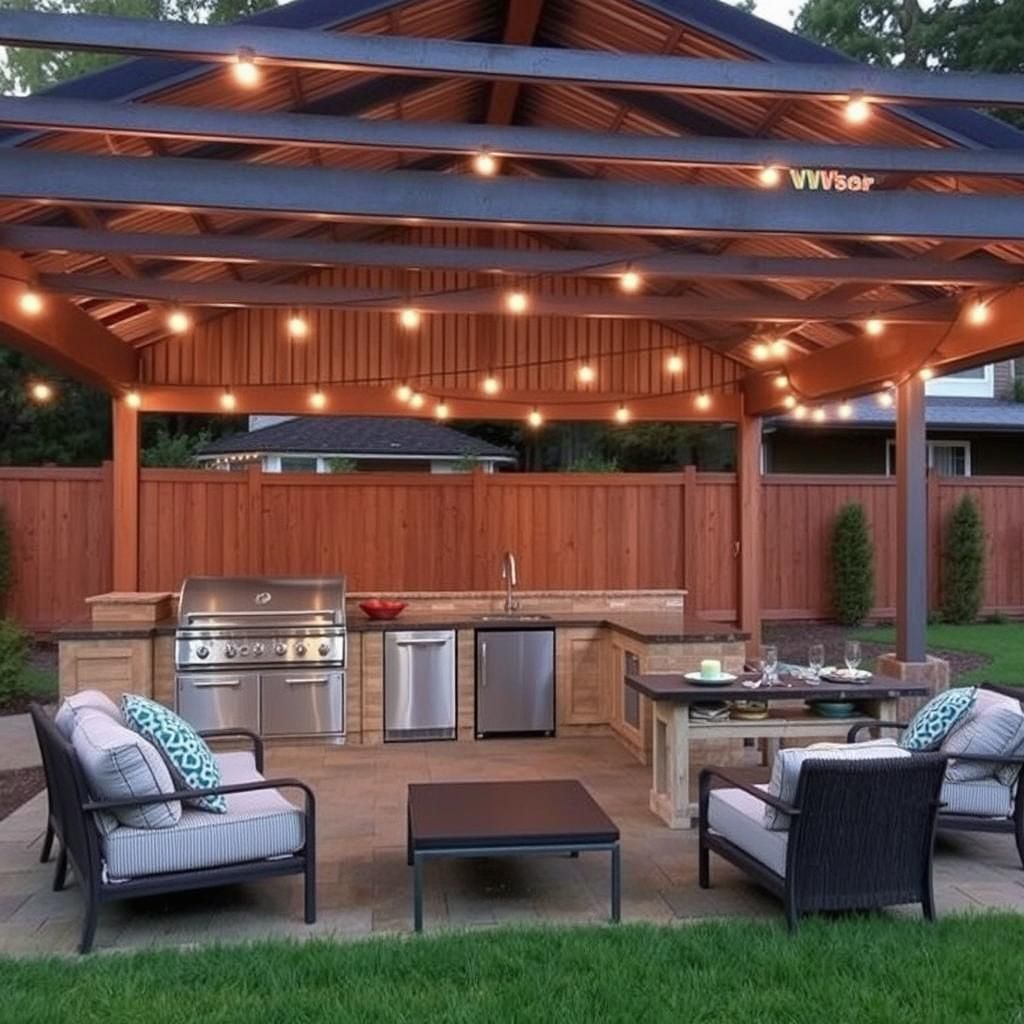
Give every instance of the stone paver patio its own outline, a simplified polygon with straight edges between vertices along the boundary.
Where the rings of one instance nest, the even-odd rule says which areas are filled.
[[[411,873],[405,862],[405,793],[408,782],[481,779],[579,778],[621,828],[623,840],[623,920],[665,922],[720,916],[781,916],[780,905],[721,861],[713,861],[713,890],[701,891],[696,884],[696,832],[671,832],[646,808],[649,773],[610,737],[350,747],[298,746],[267,748],[268,776],[295,775],[312,784],[318,797],[319,922],[310,928],[301,921],[301,881],[296,878],[109,905],[101,910],[97,949],[121,949],[286,936],[364,936],[373,933],[411,931]],[[576,860],[563,857],[438,862],[427,866],[426,931],[507,923],[604,921],[608,912],[607,856],[582,856]],[[38,863],[46,798],[41,794],[0,823],[0,953],[70,953],[76,948],[82,907],[73,879],[64,893],[51,892],[52,865]],[[1024,878],[1011,837],[960,835],[941,839],[934,872],[939,912],[992,908],[1024,908]]]

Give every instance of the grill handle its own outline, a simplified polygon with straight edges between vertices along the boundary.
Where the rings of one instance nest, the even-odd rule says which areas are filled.
[[[327,685],[330,681],[330,676],[323,676],[293,677],[287,677],[285,680],[286,685],[294,686],[297,685]]]
[[[403,647],[416,646],[442,646],[450,642],[448,638],[417,638],[415,639],[401,639],[396,641],[397,646]]]
[[[229,688],[241,686],[241,680],[237,678],[231,679],[221,679],[199,680],[191,681],[190,685],[196,688]]]

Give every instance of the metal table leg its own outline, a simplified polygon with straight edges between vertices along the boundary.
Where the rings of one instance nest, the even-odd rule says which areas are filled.
[[[423,861],[419,853],[413,853],[413,903],[414,931],[419,934],[423,929]]]
[[[620,847],[618,841],[611,847],[611,921],[619,924],[621,917],[621,870]]]

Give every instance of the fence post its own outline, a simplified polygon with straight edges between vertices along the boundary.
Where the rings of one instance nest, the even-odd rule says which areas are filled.
[[[930,557],[928,561],[929,575],[929,606],[931,611],[936,611],[941,607],[942,567],[942,530],[940,478],[933,468],[928,470],[926,496],[927,520],[927,541]]]
[[[696,612],[696,597],[698,546],[698,484],[696,467],[691,464],[684,467],[682,496],[683,528],[683,575],[682,586],[687,591],[686,604],[687,612]]]
[[[487,511],[488,499],[487,494],[488,476],[479,465],[472,471],[470,552],[472,571],[472,588],[478,590],[485,589],[487,546]]]
[[[257,461],[246,468],[247,500],[247,515],[249,523],[249,554],[250,572],[255,575],[262,574],[265,566],[262,482],[263,473],[261,463]]]

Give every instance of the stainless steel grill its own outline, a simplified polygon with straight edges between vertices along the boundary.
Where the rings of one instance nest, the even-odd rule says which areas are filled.
[[[344,731],[344,675],[346,643],[344,578],[257,578],[193,577],[184,582],[180,596],[176,643],[177,697],[179,712],[199,728],[247,727],[268,736],[342,735]]]

